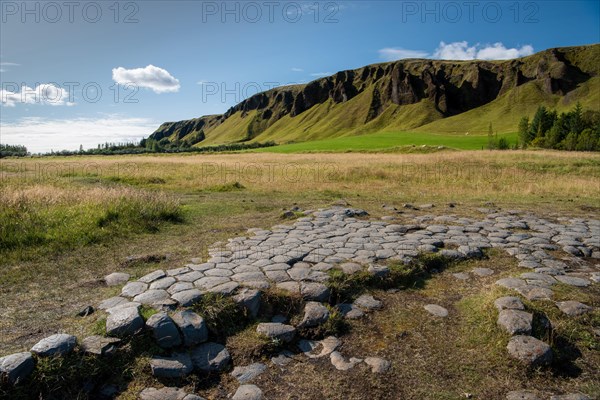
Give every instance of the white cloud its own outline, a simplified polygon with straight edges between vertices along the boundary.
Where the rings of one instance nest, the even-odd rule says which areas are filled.
[[[428,52],[417,50],[411,50],[400,48],[385,48],[378,50],[381,59],[388,61],[393,61],[401,59],[412,58],[423,58],[428,56]]]
[[[492,44],[487,44],[483,46],[478,43],[471,45],[466,41],[447,43],[442,41],[432,55],[424,51],[420,50],[412,50],[400,48],[385,48],[378,50],[380,57],[387,61],[393,61],[408,58],[424,58],[429,57],[437,59],[452,60],[471,60],[475,59],[488,60],[498,60],[511,59],[526,56],[533,54],[534,50],[531,45],[525,45],[520,48],[507,48],[500,42]]]
[[[15,91],[14,92],[7,89],[0,89],[0,104],[9,107],[15,107],[16,104],[37,104],[57,106],[71,106],[75,104],[71,100],[69,93],[66,89],[56,86],[51,83],[46,83],[44,84],[40,84],[34,88],[31,88],[27,86],[22,86]]]
[[[433,54],[434,58],[453,60],[471,60],[475,59],[490,60],[497,60],[517,58],[533,54],[533,47],[530,45],[525,45],[520,48],[506,48],[503,44],[499,42],[489,45],[482,46],[477,44],[471,46],[465,41],[449,43],[448,44],[442,41]]]
[[[0,66],[20,66],[20,64],[9,62],[0,62]]]
[[[81,144],[86,149],[95,148],[98,144],[108,142],[112,143],[137,141],[150,135],[158,126],[157,122],[144,118],[129,118],[114,114],[102,116],[97,118],[86,118],[51,120],[40,118],[24,118],[14,123],[8,123],[2,122],[2,144],[18,144],[25,145],[31,153],[49,152],[51,150],[77,150]]]
[[[112,71],[112,79],[119,84],[133,84],[141,88],[147,88],[152,90],[156,93],[177,92],[180,88],[179,80],[175,79],[167,70],[151,65],[149,65],[144,68],[126,69],[122,67],[114,68]]]
[[[301,68],[294,67],[290,69],[292,70],[290,71],[297,72],[301,72],[305,71]]]
[[[317,77],[321,77],[333,75],[333,73],[331,72],[317,72],[315,73],[311,73],[310,76]]]

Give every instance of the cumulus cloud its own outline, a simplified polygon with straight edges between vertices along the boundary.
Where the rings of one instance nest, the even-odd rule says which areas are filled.
[[[380,57],[387,61],[393,61],[408,58],[424,58],[429,57],[437,59],[452,60],[471,60],[475,59],[488,60],[498,60],[511,59],[526,56],[533,54],[534,50],[531,45],[525,45],[519,48],[508,48],[500,42],[483,45],[479,44],[469,45],[468,41],[463,41],[448,43],[442,41],[432,54],[421,50],[412,50],[400,48],[385,48],[378,50]]]
[[[423,58],[428,56],[428,52],[417,50],[411,50],[400,48],[385,48],[378,50],[381,59],[388,61],[393,61],[401,59],[414,58]]]
[[[8,90],[10,86],[5,86],[7,89],[0,89],[0,104],[7,107],[14,107],[18,104],[36,104],[58,106],[71,106],[75,104],[70,97],[68,91],[51,83],[44,83],[32,88],[24,85],[19,88],[14,88],[15,91]]]
[[[125,117],[115,114],[91,118],[63,119],[51,120],[37,117],[33,118],[25,118],[13,123],[2,122],[2,144],[18,144],[25,145],[31,153],[37,153],[62,150],[77,150],[81,144],[85,149],[94,148],[100,143],[111,142],[116,143],[138,141],[152,133],[157,128],[158,124],[150,119]]]
[[[147,88],[159,94],[169,92],[178,92],[180,88],[179,80],[175,78],[166,70],[153,65],[149,65],[144,68],[126,69],[122,67],[117,67],[112,70],[112,78],[116,83],[125,85],[128,84],[133,84],[141,88]]]
[[[520,48],[506,48],[502,43],[498,42],[491,45],[483,45],[477,44],[470,46],[467,41],[448,43],[442,41],[433,54],[434,58],[453,60],[471,60],[475,59],[490,60],[499,60],[517,58],[533,54],[534,48],[530,45],[525,45]]]

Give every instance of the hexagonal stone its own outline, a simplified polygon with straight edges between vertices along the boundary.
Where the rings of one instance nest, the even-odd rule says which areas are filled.
[[[229,282],[231,282],[230,278],[226,277],[204,277],[194,282],[194,285],[199,288],[204,290],[208,290],[219,285]]]
[[[41,340],[32,347],[30,351],[42,357],[53,356],[61,356],[72,352],[76,345],[77,341],[75,336],[64,334],[55,334]]]
[[[139,282],[135,281],[136,282],[130,282],[125,285],[122,289],[121,294],[122,296],[131,298],[136,296],[144,292],[148,289],[148,284],[143,282]]]
[[[517,297],[509,296],[504,296],[506,297],[501,297],[495,300],[494,304],[496,308],[500,311],[507,309],[520,310],[524,310],[525,308],[521,300]]]
[[[150,283],[154,281],[162,278],[166,276],[166,273],[162,270],[156,270],[138,279],[138,281],[146,283]]]
[[[151,283],[149,289],[153,290],[154,289],[161,289],[165,290],[169,288],[169,287],[177,281],[174,277],[165,277],[160,279],[159,279]]]
[[[184,310],[173,314],[172,319],[180,330],[183,337],[184,345],[189,347],[206,341],[208,337],[208,330],[206,324],[201,316],[189,310]]]
[[[256,330],[258,334],[263,335],[270,339],[274,340],[278,340],[282,342],[290,342],[295,337],[296,330],[293,326],[280,323],[259,323]]]
[[[129,274],[125,273],[118,272],[114,272],[104,277],[105,283],[106,281],[107,286],[116,286],[124,284],[129,280],[130,276]]]
[[[181,282],[194,282],[204,277],[204,273],[196,270],[190,272],[179,275],[176,276],[176,279]]]
[[[177,327],[173,320],[164,312],[163,312],[152,315],[146,322],[146,327],[151,330],[154,338],[159,346],[165,348],[172,348],[181,345],[182,341]]]
[[[267,367],[265,364],[259,363],[254,363],[247,366],[236,366],[230,374],[241,383],[246,383],[251,381],[265,371],[266,371]]]
[[[115,307],[119,305],[124,304],[129,302],[126,298],[118,296],[116,296],[102,301],[98,307],[98,309],[105,310]]]
[[[309,300],[315,301],[324,302],[328,300],[330,295],[330,291],[328,287],[322,283],[310,282],[301,282],[300,285],[300,292],[304,299]]]
[[[550,300],[553,295],[553,291],[547,288],[530,285],[526,285],[525,287],[518,288],[517,291],[526,298],[531,301],[538,300]]]
[[[94,336],[87,337],[81,342],[80,346],[84,353],[92,354],[100,356],[111,355],[115,353],[117,349],[117,345],[121,339],[106,337],[96,335]]]
[[[254,289],[242,288],[239,293],[233,296],[233,300],[241,307],[247,311],[249,315],[253,317],[257,316],[260,308],[261,300],[261,292]]]
[[[171,298],[177,301],[181,306],[186,307],[191,306],[199,301],[202,297],[202,293],[199,289],[192,289],[180,291],[171,295]]]
[[[192,289],[194,288],[194,286],[192,282],[178,282],[171,285],[167,291],[167,292],[172,295],[179,292]]]
[[[111,312],[108,317],[106,323],[106,327],[107,335],[121,337],[134,335],[142,329],[144,325],[144,322],[138,311],[137,307],[124,307]]]
[[[482,258],[483,254],[482,250],[478,247],[462,245],[458,247],[457,251],[461,254],[468,258]]]
[[[535,272],[530,272],[526,273],[522,273],[519,278],[526,279],[531,285],[531,281],[540,281],[549,286],[553,285],[557,282],[556,281],[553,277],[546,274],[539,273]]]
[[[448,312],[445,308],[435,304],[429,304],[424,306],[424,309],[431,314],[438,317],[444,318],[448,316]]]
[[[149,290],[134,297],[133,301],[143,304],[148,305],[160,304],[162,302],[169,299],[170,297],[167,291],[160,289],[154,290]]]
[[[391,366],[390,362],[384,359],[376,357],[368,357],[364,359],[364,362],[371,367],[371,371],[374,373],[384,373],[388,371]]]
[[[176,276],[184,274],[191,271],[191,268],[190,268],[186,266],[181,268],[171,269],[166,271],[167,276]]]
[[[562,283],[573,286],[580,287],[585,287],[590,285],[591,284],[589,280],[582,278],[564,275],[559,275],[554,278]]]
[[[150,364],[153,376],[161,378],[181,378],[188,375],[192,372],[193,368],[191,357],[186,353],[177,353],[169,357],[154,356],[154,357],[150,359]]]
[[[19,353],[13,354],[0,358],[0,378],[5,378],[12,384],[18,384],[28,377],[34,369],[35,365],[35,362],[30,352],[23,352]]]
[[[200,345],[191,351],[192,362],[195,368],[204,372],[217,372],[223,370],[230,362],[231,358],[227,350],[223,345],[216,343],[209,342]]]
[[[547,365],[552,361],[552,350],[547,344],[531,336],[513,336],[508,343],[507,348],[510,356],[518,360],[529,367],[535,367]]]
[[[559,309],[564,313],[570,316],[576,316],[584,314],[590,312],[592,309],[592,307],[576,301],[565,301],[561,302],[557,302],[556,304]]]
[[[247,384],[239,387],[233,396],[231,400],[262,400],[263,396],[262,391],[255,385]]]
[[[318,302],[311,302],[307,302],[304,308],[304,315],[302,320],[298,326],[302,328],[310,327],[314,327],[320,325],[324,323],[328,320],[330,314],[328,308],[322,304]]]
[[[300,292],[300,285],[298,282],[294,281],[289,281],[285,282],[280,282],[275,285],[279,289],[287,291],[293,294],[299,294]]]
[[[230,281],[210,288],[211,289],[207,289],[208,292],[213,293],[225,295],[230,295],[240,286],[239,283]]]
[[[381,309],[383,306],[381,301],[377,300],[371,295],[367,294],[363,294],[356,299],[353,303],[353,305],[367,311],[376,310]]]
[[[530,335],[532,328],[533,314],[522,311],[511,309],[501,310],[497,322],[497,324],[507,332],[512,335]]]

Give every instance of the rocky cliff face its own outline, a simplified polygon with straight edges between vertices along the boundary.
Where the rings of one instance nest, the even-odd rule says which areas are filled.
[[[160,140],[165,137],[172,139],[184,139],[193,144],[203,141],[206,133],[223,123],[234,114],[240,113],[242,118],[250,112],[257,111],[252,121],[240,135],[245,140],[252,139],[284,116],[297,117],[316,105],[330,101],[334,104],[344,103],[369,90],[371,97],[363,124],[380,116],[392,104],[403,106],[429,100],[443,117],[449,117],[485,105],[512,89],[531,81],[538,81],[547,95],[564,95],[599,72],[594,60],[599,60],[600,45],[545,50],[529,57],[504,61],[450,61],[413,59],[372,65],[354,70],[341,71],[331,76],[315,80],[305,85],[281,87],[257,94],[232,107],[224,115],[212,115],[185,121],[164,123],[151,135],[152,139]]]

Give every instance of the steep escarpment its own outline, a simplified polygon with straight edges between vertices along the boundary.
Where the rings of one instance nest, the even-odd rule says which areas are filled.
[[[501,116],[510,102],[510,109],[521,109],[521,114],[542,103],[560,108],[561,102],[581,101],[595,108],[600,108],[593,94],[598,85],[600,58],[600,45],[550,49],[524,58],[502,61],[451,61],[414,59],[371,65],[353,70],[341,71],[331,76],[315,80],[307,84],[279,87],[255,95],[239,103],[221,115],[212,115],[179,122],[164,123],[149,138],[185,141],[191,144],[211,144],[257,140],[298,141],[399,129],[414,129],[431,125],[443,130],[443,121],[447,119],[467,130],[472,120],[475,132],[486,118],[485,125],[492,121],[498,129],[516,130],[513,116]],[[470,111],[471,120],[463,121],[458,117]],[[482,111],[477,119],[471,117],[480,107]]]

